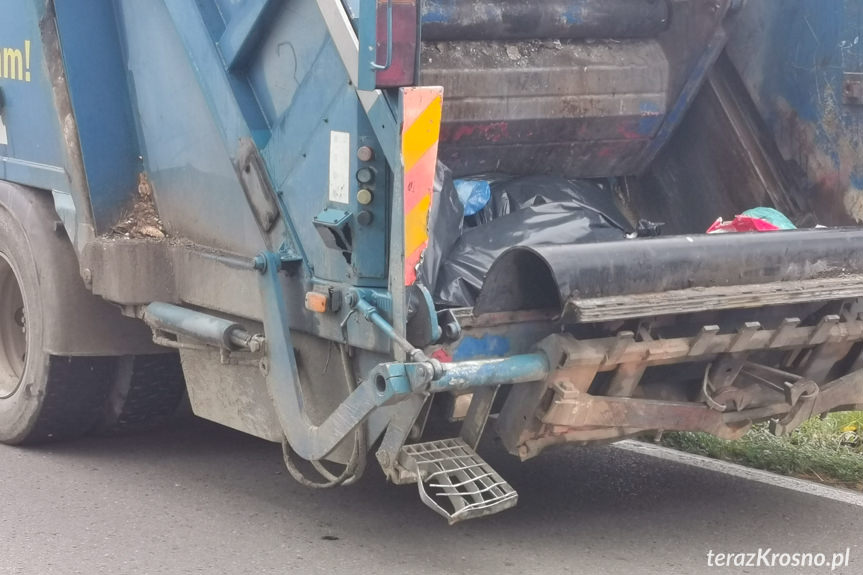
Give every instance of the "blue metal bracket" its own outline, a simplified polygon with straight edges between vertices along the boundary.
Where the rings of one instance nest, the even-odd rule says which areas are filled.
[[[260,271],[259,282],[262,298],[267,357],[261,364],[280,424],[290,445],[299,456],[309,460],[317,460],[326,456],[377,407],[398,403],[413,394],[543,380],[549,372],[549,362],[543,353],[527,354],[508,358],[444,364],[419,356],[417,361],[409,363],[397,362],[378,364],[369,375],[332,413],[321,425],[313,425],[305,412],[298,370],[290,328],[290,317],[281,290],[280,273],[283,262],[281,255],[265,251],[257,257],[255,267]],[[353,293],[353,306],[394,339],[399,337],[373,306]]]
[[[369,304],[384,315],[389,316],[392,314],[393,302],[391,294],[386,291],[377,289],[361,288],[356,288],[353,292],[359,299]]]
[[[212,32],[207,26],[193,0],[176,0],[165,4],[179,36],[194,67],[197,78],[228,150],[233,150],[238,142],[245,137],[251,137],[259,148],[264,148],[271,137],[270,128],[248,83],[226,72],[224,64],[211,36]]]
[[[261,364],[279,421],[289,444],[300,457],[310,460],[319,460],[335,449],[341,440],[356,429],[376,407],[398,402],[412,391],[405,365],[399,364],[384,364],[374,369],[372,375],[351,393],[321,425],[313,425],[305,411],[297,364],[290,329],[290,319],[281,289],[280,274],[282,259],[280,255],[265,251],[256,258],[256,268],[260,271],[259,282],[263,307],[263,320],[267,345],[267,356]]]
[[[242,12],[235,13],[227,23],[225,29],[220,38],[218,44],[227,69],[232,70],[242,66],[249,53],[254,47],[261,35],[261,31],[265,26],[267,9],[275,4],[274,0],[248,0],[242,8]]]
[[[371,68],[376,71],[388,70],[392,66],[393,48],[393,0],[387,0],[386,14],[387,32],[386,41],[387,39],[386,54],[386,59],[384,64],[378,64],[376,58],[371,64]]]
[[[360,12],[358,36],[359,44],[358,73],[357,89],[367,91],[376,89],[376,73],[378,69],[377,58],[377,0],[360,0]],[[388,7],[388,23],[390,27],[390,32],[386,65],[387,69],[391,64],[392,53],[391,30],[392,22],[391,1]]]
[[[345,252],[353,252],[353,243],[350,225],[353,215],[349,210],[330,208],[328,207],[321,211],[313,220],[313,225],[318,232],[323,242],[328,248]]]
[[[72,189],[79,223],[89,222],[92,209],[92,220],[97,234],[108,232],[136,196],[137,178],[142,168],[136,132],[133,105],[128,85],[121,38],[117,30],[117,3],[106,0],[95,0],[87,3],[85,10],[76,2],[53,2],[57,24],[61,39],[62,61],[72,105],[89,200],[89,205]],[[40,177],[38,185],[54,190],[71,191],[63,173],[54,183]],[[38,167],[44,176],[55,175],[52,168],[31,163],[31,169]]]
[[[357,88],[357,94],[363,108],[368,116],[371,125],[389,164],[394,170],[401,162],[399,139],[400,129],[393,103],[388,102],[383,91],[374,89],[374,83],[370,89],[361,88],[360,69],[367,66],[360,66],[360,52],[368,53],[368,44],[360,51],[360,43],[341,0],[315,0],[318,6],[350,80]],[[376,42],[376,40],[366,40],[369,31],[361,31],[365,42]],[[368,18],[362,17],[360,22],[368,22]],[[369,80],[365,79],[366,86]]]

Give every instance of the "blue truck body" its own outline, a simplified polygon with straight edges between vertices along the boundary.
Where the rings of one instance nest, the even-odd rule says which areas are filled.
[[[0,179],[27,194],[50,195],[80,273],[69,279],[151,329],[154,343],[178,352],[195,413],[283,445],[290,472],[308,483],[295,461],[309,460],[328,486],[353,482],[361,473],[371,444],[382,438],[375,456],[391,481],[418,484],[422,500],[453,522],[513,506],[515,492],[473,451],[492,412],[506,448],[525,460],[556,443],[608,441],[661,429],[699,430],[737,438],[755,421],[773,418],[787,432],[809,415],[863,404],[855,360],[863,330],[857,310],[860,230],[797,231],[768,240],[749,233],[730,238],[699,236],[717,216],[733,216],[752,206],[773,204],[802,226],[845,226],[863,220],[863,156],[858,126],[863,109],[861,1],[585,0],[474,2],[451,0],[0,0]],[[588,179],[619,204],[635,229],[639,217],[667,222],[667,237],[582,245],[516,245],[494,261],[473,309],[446,309],[416,272],[435,247],[434,213],[444,199],[440,160],[458,176],[496,173]],[[129,356],[142,354],[140,342],[116,338],[114,348],[88,349],[86,330],[121,320],[93,318],[52,355]],[[446,398],[448,417],[465,421],[456,439],[419,443],[434,395]],[[791,383],[784,394],[752,382],[781,368]],[[441,508],[427,483],[441,489],[454,508]],[[669,376],[668,365],[691,364],[693,369]],[[345,467],[338,474],[323,467],[323,459]]]

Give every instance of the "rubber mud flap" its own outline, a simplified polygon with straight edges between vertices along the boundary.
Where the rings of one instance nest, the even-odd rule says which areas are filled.
[[[100,424],[95,431],[102,434],[115,434],[141,431],[153,428],[170,420],[176,416],[185,396],[186,387],[179,355],[174,352],[148,355],[128,356],[116,358],[110,386]]]

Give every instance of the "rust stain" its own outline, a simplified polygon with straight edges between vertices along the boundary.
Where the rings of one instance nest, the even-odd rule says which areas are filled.
[[[831,226],[848,225],[863,222],[863,192],[852,184],[852,173],[859,161],[860,150],[842,127],[834,97],[825,93],[823,99],[825,103],[821,124],[817,126],[800,118],[790,104],[783,99],[777,100],[778,120],[776,139],[782,157],[796,167],[799,174],[809,183],[807,191],[811,197],[811,205],[820,224]]]
[[[495,123],[463,125],[450,129],[445,128],[442,139],[449,142],[457,142],[466,138],[477,137],[488,142],[492,142],[496,143],[510,138],[509,127],[506,122],[493,122]]]

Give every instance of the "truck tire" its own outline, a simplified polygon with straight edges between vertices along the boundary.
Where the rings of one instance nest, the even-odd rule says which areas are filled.
[[[185,383],[178,353],[126,356],[117,358],[113,379],[98,432],[105,434],[133,432],[150,429],[171,420],[176,414],[185,397]]]
[[[31,443],[79,436],[89,431],[97,423],[108,389],[113,358],[67,357],[52,356],[44,350],[43,341],[47,330],[52,328],[52,322],[45,310],[62,306],[64,302],[46,301],[59,291],[40,284],[43,277],[42,267],[53,265],[58,254],[34,253],[33,245],[44,245],[45,234],[55,234],[54,221],[44,218],[44,210],[38,206],[45,201],[37,191],[16,187],[12,193],[4,193],[0,199],[0,441],[11,444]],[[82,281],[77,276],[69,281]]]

